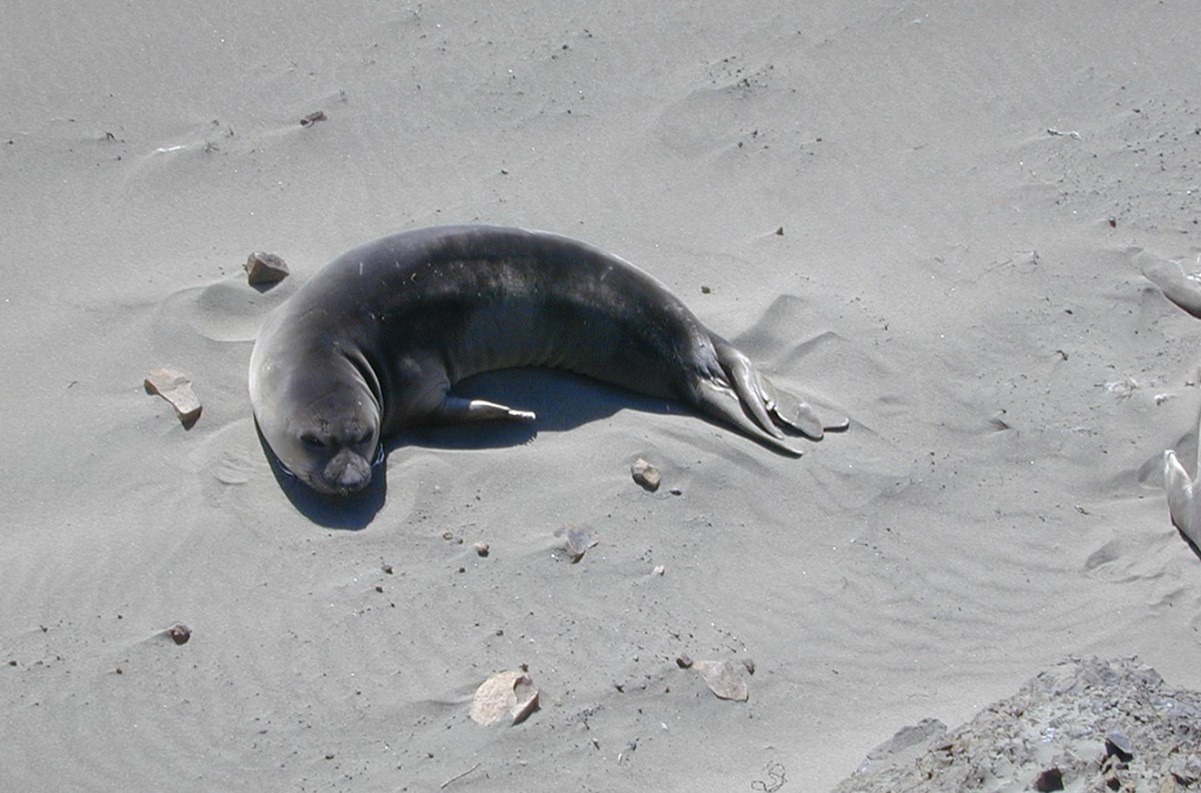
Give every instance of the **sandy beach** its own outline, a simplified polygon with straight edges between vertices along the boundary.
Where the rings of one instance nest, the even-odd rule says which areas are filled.
[[[1201,403],[1201,323],[1166,300],[1135,263],[1140,253],[1201,271],[1201,14],[1177,0],[817,3],[426,3],[166,4],[100,0],[85,7],[14,2],[0,31],[0,225],[3,433],[10,456],[0,487],[0,789],[15,791],[831,790],[899,729],[930,717],[957,726],[1067,657],[1138,658],[1179,690],[1201,690],[1201,557],[1169,521],[1161,458],[1171,448],[1192,465]],[[247,394],[247,364],[260,320],[338,253],[388,233],[451,222],[513,225],[568,234],[618,254],[660,278],[713,330],[733,340],[775,380],[852,423],[789,459],[673,404],[550,371],[501,372],[464,384],[462,391],[538,412],[536,425],[415,429],[389,443],[386,498],[367,511],[306,513],[280,487],[256,435]],[[480,727],[467,715],[476,686],[503,670],[525,670],[540,692],[540,709],[518,725]],[[158,367],[187,374],[204,408],[190,429],[142,381]],[[679,658],[738,662],[749,690],[747,702],[720,700]],[[274,289],[252,289],[241,266],[253,250],[281,255],[293,274]],[[585,524],[598,542],[575,564],[561,551],[563,528]],[[662,471],[663,488],[650,494],[630,479],[638,457]],[[980,789],[1029,790],[1028,777]],[[192,631],[183,645],[165,632],[178,622]]]

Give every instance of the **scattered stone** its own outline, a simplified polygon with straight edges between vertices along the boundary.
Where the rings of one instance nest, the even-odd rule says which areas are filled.
[[[1116,756],[1123,762],[1130,762],[1133,758],[1134,753],[1133,748],[1133,744],[1128,736],[1119,731],[1110,731],[1106,736],[1106,748],[1108,754]]]
[[[1196,785],[1201,782],[1201,755],[1193,753],[1186,756],[1178,755],[1173,758],[1169,767],[1169,772],[1176,782],[1180,785],[1187,787]]]
[[[685,654],[682,654],[676,658],[676,662],[679,667],[683,669],[687,669],[693,667],[693,662],[691,658]]]
[[[182,623],[175,623],[166,630],[167,635],[173,640],[176,645],[184,645],[191,639],[191,629]]]
[[[702,294],[711,294],[712,290],[709,286],[705,285],[701,285],[701,290]]]
[[[490,552],[490,547],[489,543],[482,541],[477,541],[474,545],[475,552],[481,557],[487,557]]]
[[[483,726],[488,726],[507,719],[511,725],[519,724],[538,708],[539,693],[529,676],[523,671],[506,671],[495,674],[478,687],[473,697],[469,713],[472,720]]]
[[[784,233],[784,228],[785,227],[781,226],[776,230],[775,234],[779,236],[783,236],[785,232]]]
[[[282,258],[274,254],[263,252],[252,252],[243,266],[247,274],[248,285],[272,284],[281,281],[289,275],[288,267]]]
[[[745,658],[740,661],[749,674],[754,675],[756,670],[756,666],[754,660],[750,658]]]
[[[590,527],[584,524],[573,524],[557,530],[555,536],[565,538],[562,548],[569,560],[574,564],[580,562],[587,550],[595,546],[597,542]]]
[[[322,111],[318,110],[310,113],[300,120],[300,125],[303,127],[308,127],[320,121],[328,120],[326,114]]]
[[[1062,772],[1056,766],[1043,771],[1036,779],[1034,783],[1034,789],[1040,793],[1050,793],[1053,791],[1060,791],[1064,790]]]
[[[661,481],[661,475],[658,469],[653,466],[643,458],[639,458],[631,465],[631,472],[633,480],[649,492],[655,492],[659,488]]]
[[[657,565],[652,569],[652,574],[656,576],[663,576],[665,573],[665,565]]]
[[[382,566],[382,570],[385,574],[392,575],[394,571],[392,564],[385,564]]]
[[[674,487],[669,490],[670,494],[674,496],[682,496],[682,489],[678,487]]]
[[[202,407],[192,388],[190,379],[177,371],[165,369],[155,369],[150,372],[143,383],[147,393],[161,396],[172,405],[184,427],[189,429],[197,421],[202,411]]]
[[[698,673],[713,692],[719,699],[738,701],[747,701],[749,694],[748,688],[740,670],[744,668],[741,664],[729,661],[697,661],[692,664],[691,668]]]

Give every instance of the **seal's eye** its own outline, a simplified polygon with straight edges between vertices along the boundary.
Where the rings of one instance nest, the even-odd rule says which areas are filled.
[[[310,433],[306,433],[300,436],[300,440],[305,447],[311,449],[323,449],[327,446],[322,439]]]

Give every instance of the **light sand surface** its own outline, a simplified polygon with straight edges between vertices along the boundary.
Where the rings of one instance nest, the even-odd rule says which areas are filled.
[[[929,716],[956,725],[1068,655],[1139,656],[1175,687],[1201,689],[1201,561],[1169,522],[1159,465],[1166,447],[1190,461],[1200,399],[1201,327],[1140,275],[1131,247],[1196,268],[1201,245],[1201,14],[1183,0],[807,3],[289,3],[17,2],[0,24],[0,360],[6,457],[0,492],[0,789],[17,791],[406,790],[452,790],[748,790],[782,767],[787,791],[829,790],[896,729]],[[250,419],[245,366],[263,314],[340,251],[390,232],[451,221],[512,224],[570,234],[611,250],[662,278],[715,331],[732,338],[778,381],[851,418],[853,426],[790,460],[681,409],[562,376],[523,372],[467,387],[540,413],[536,434],[498,427],[413,432],[390,451],[385,503],[355,531],[298,512],[272,476]],[[527,664],[543,707],[520,726],[481,728],[467,718],[471,693],[488,675]],[[745,704],[716,699],[679,657],[755,661]],[[190,431],[141,382],[160,366],[189,374],[205,411]],[[294,276],[265,294],[248,287],[240,265],[254,249],[283,255]],[[576,565],[556,558],[556,529],[588,523],[600,542]],[[637,456],[663,470],[664,489],[648,495],[628,475]],[[194,631],[181,647],[159,633],[178,619]]]

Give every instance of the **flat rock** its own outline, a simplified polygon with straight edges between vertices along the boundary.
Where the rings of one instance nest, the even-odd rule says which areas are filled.
[[[740,701],[747,701],[749,694],[748,686],[743,676],[744,667],[741,663],[729,661],[694,661],[690,668],[697,672],[717,697],[727,700]]]
[[[186,427],[192,426],[200,416],[202,409],[201,403],[193,391],[190,379],[177,371],[166,369],[155,369],[150,372],[143,383],[147,393],[159,395],[168,401],[174,408],[181,422]]]
[[[486,680],[476,690],[471,704],[469,714],[472,720],[484,727],[503,721],[516,725],[522,721],[538,708],[539,693],[529,676],[524,671],[505,671],[496,674]]]

